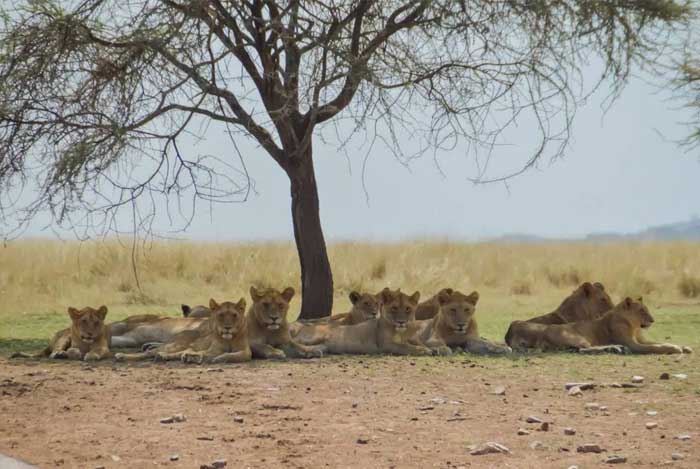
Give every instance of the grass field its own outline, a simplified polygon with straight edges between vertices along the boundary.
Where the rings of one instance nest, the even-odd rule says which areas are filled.
[[[375,291],[387,286],[408,291],[419,290],[425,298],[446,285],[467,292],[478,290],[482,296],[477,311],[482,335],[500,341],[511,320],[550,311],[579,283],[586,280],[603,282],[616,302],[625,295],[636,296],[643,295],[657,320],[648,336],[661,340],[671,336],[676,342],[693,346],[700,344],[700,250],[699,243],[674,242],[590,244],[584,242],[512,245],[481,243],[471,244],[419,241],[390,244],[339,243],[329,247],[335,282],[335,312],[345,312],[350,306],[347,295],[352,289]],[[200,304],[213,297],[219,300],[247,297],[250,285],[299,288],[299,272],[294,245],[284,243],[238,244],[163,242],[141,245],[133,252],[130,244],[114,240],[81,243],[38,240],[14,241],[0,249],[0,354],[40,347],[54,331],[68,325],[67,306],[106,305],[111,309],[107,319],[115,320],[135,313],[161,313],[179,316],[181,303]],[[291,311],[294,316],[301,302],[298,296],[293,299]],[[136,287],[133,258],[141,288]]]

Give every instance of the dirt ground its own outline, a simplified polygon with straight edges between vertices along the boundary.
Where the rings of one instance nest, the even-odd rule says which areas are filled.
[[[0,452],[43,467],[114,468],[166,467],[191,468],[225,458],[229,467],[418,467],[422,468],[493,467],[536,468],[601,467],[605,458],[615,454],[628,458],[622,466],[700,468],[700,378],[696,371],[700,362],[696,355],[682,357],[576,356],[553,355],[512,358],[478,358],[464,354],[446,358],[368,357],[334,357],[308,361],[262,362],[219,367],[166,364],[77,363],[0,359]],[[633,374],[646,377],[640,388],[597,387],[576,398],[568,395],[563,384],[572,381],[629,383]],[[509,447],[510,454],[470,455],[471,446],[493,441]],[[580,454],[576,447],[589,443],[597,444],[607,451],[600,454]],[[541,431],[541,424],[525,422],[530,415],[549,423],[548,431]],[[182,413],[186,421],[165,424],[160,420]],[[688,374],[687,378],[659,379],[663,372]],[[575,428],[575,435],[565,435],[565,427]],[[529,435],[518,436],[518,429],[530,430]],[[691,435],[689,441],[675,438],[684,434]],[[671,460],[676,452],[684,459]],[[604,407],[590,409],[590,402]],[[647,430],[650,421],[659,425]]]

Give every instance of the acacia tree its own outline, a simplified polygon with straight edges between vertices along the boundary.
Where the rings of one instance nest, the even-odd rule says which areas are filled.
[[[690,133],[682,143],[691,147],[695,147],[700,145],[700,58],[698,58],[688,55],[678,68],[678,74],[675,80],[676,89],[681,98],[687,101],[687,106],[691,111],[691,117],[688,123],[691,129]]]
[[[600,81],[609,79],[614,90],[621,88],[633,66],[653,60],[667,44],[670,34],[685,23],[689,9],[684,1],[656,0],[17,0],[2,8],[4,26],[0,35],[0,205],[3,214],[19,214],[20,224],[46,208],[60,224],[72,224],[74,214],[106,217],[123,207],[135,207],[135,200],[188,193],[196,199],[228,200],[246,189],[225,166],[236,158],[234,152],[213,157],[193,156],[179,150],[178,141],[204,123],[220,124],[233,133],[233,143],[242,136],[252,139],[289,176],[294,234],[301,264],[302,318],[323,316],[331,312],[333,283],[322,230],[312,148],[315,134],[344,117],[353,124],[349,133],[381,129],[378,136],[399,155],[460,147],[471,157],[473,150],[485,149],[488,156],[500,133],[523,120],[534,123],[539,143],[520,170],[533,166],[544,155],[557,156],[563,151],[577,104],[586,95],[580,66],[595,57],[604,65]],[[30,199],[16,197],[16,191],[30,180],[39,189]],[[412,135],[408,149],[400,135]]]

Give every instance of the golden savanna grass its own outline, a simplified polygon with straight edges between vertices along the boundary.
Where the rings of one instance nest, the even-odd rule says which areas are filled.
[[[467,292],[477,290],[482,294],[478,311],[484,334],[500,340],[509,320],[550,311],[579,283],[587,280],[604,282],[615,302],[625,295],[642,296],[652,305],[691,307],[700,295],[700,243],[680,242],[621,243],[597,244],[578,242],[529,244],[463,243],[427,241],[397,243],[337,243],[329,246],[335,285],[335,313],[349,309],[348,293],[354,289],[375,292],[386,286],[410,291],[419,290],[425,299],[446,285]],[[110,309],[109,318],[116,319],[130,314],[151,312],[180,315],[180,303],[201,304],[213,297],[219,300],[236,300],[243,295],[247,299],[250,285],[300,288],[297,255],[292,243],[250,243],[160,242],[140,244],[133,253],[131,243],[112,240],[80,243],[39,240],[23,240],[10,243],[0,249],[0,339],[40,339],[67,321],[65,314],[66,307],[106,304]],[[292,305],[293,315],[299,310],[300,298],[297,294]],[[141,288],[136,287],[133,256]]]

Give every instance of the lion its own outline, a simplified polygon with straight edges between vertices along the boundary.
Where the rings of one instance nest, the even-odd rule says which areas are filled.
[[[204,324],[207,318],[181,318],[167,317],[150,314],[142,314],[128,317],[124,320],[115,322],[110,325],[112,337],[112,348],[134,348],[162,344],[171,341],[175,335],[187,330],[195,330]]]
[[[237,303],[229,302],[217,303],[214,299],[210,299],[209,306],[212,315],[199,329],[185,330],[177,334],[169,341],[159,346],[140,353],[129,354],[117,353],[114,358],[119,361],[135,361],[150,358],[165,361],[181,360],[185,363],[237,363],[250,361],[252,356],[247,337],[246,299],[242,298]]]
[[[91,361],[95,361],[110,357],[110,329],[104,322],[108,309],[103,305],[97,309],[86,307],[80,310],[70,306],[67,311],[71,319],[71,327],[60,331],[55,334],[46,348],[37,354],[29,354],[20,352],[12,355],[14,357],[34,358],[47,357],[54,359],[65,359]]]
[[[476,305],[479,299],[479,293],[475,291],[467,296],[458,291],[450,289],[444,289],[436,296],[440,307],[436,316],[428,320],[418,322],[421,328],[420,333],[420,338],[423,343],[439,355],[451,355],[453,348],[462,348],[466,351],[478,354],[500,354],[512,352],[511,347],[495,344],[480,338],[476,320],[474,316]]]
[[[506,343],[515,349],[539,349],[545,351],[575,349],[583,353],[591,353],[605,351],[622,352],[624,346],[633,353],[652,354],[692,353],[692,349],[666,343],[660,344],[651,342],[643,338],[641,331],[653,325],[654,319],[640,296],[637,300],[627,297],[600,318],[564,324],[549,325],[522,321],[512,323],[505,337]]]
[[[315,345],[322,342],[327,336],[329,327],[334,327],[340,325],[351,325],[358,324],[365,321],[378,318],[379,312],[379,307],[380,295],[375,295],[368,293],[361,293],[353,291],[348,295],[352,305],[351,311],[323,318],[308,320],[298,320],[289,325],[291,336],[297,341],[306,345]]]
[[[592,283],[588,282],[584,282],[565,299],[557,309],[550,313],[544,315],[529,319],[528,322],[543,324],[562,324],[584,320],[589,320],[596,319],[602,316],[614,306],[610,297],[605,290],[604,286],[599,282]]]
[[[418,304],[416,309],[415,320],[426,320],[435,317],[440,309],[439,296],[443,294],[451,295],[453,292],[453,288],[444,288],[432,297]]]
[[[415,311],[421,294],[417,291],[410,296],[398,290],[393,291],[386,287],[380,294],[380,314],[378,319],[372,319],[353,325],[343,325],[329,328],[329,332],[322,345],[324,351],[335,354],[377,354],[384,353],[400,355],[432,355],[432,350],[421,343],[418,334],[418,326],[415,320]]]
[[[301,344],[291,337],[287,317],[290,301],[296,292],[290,286],[281,292],[273,288],[258,290],[252,285],[249,292],[253,301],[247,314],[248,325],[248,338],[253,357],[259,358],[283,359],[287,357],[295,357],[308,358],[321,357],[323,353],[321,348]]]
[[[208,307],[203,305],[199,305],[192,307],[186,304],[182,304],[181,308],[184,318],[206,318],[210,317],[211,313],[211,309]]]

